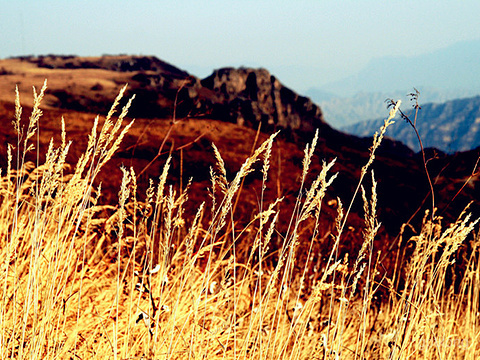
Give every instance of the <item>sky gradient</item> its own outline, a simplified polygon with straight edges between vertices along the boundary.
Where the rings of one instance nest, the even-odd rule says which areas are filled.
[[[182,0],[173,1],[109,0],[60,1],[48,0],[0,0],[0,58],[23,55],[68,54],[96,56],[106,54],[154,55],[197,76],[205,77],[215,68],[230,66],[265,67],[285,84],[300,92],[356,73],[372,59],[387,56],[413,56],[434,51],[461,41],[480,38],[478,19],[480,12],[480,0],[452,1],[385,1],[243,0],[204,1]]]

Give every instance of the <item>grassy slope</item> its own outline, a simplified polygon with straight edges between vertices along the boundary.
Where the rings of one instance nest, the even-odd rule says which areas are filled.
[[[423,356],[427,358],[476,358],[476,313],[478,306],[478,258],[476,241],[464,267],[470,269],[456,279],[461,296],[451,296],[444,280],[450,276],[448,264],[471,228],[467,221],[442,234],[440,225],[424,224],[422,233],[408,242],[409,248],[394,248],[382,264],[376,264],[379,249],[386,245],[384,236],[373,240],[376,216],[372,209],[378,204],[374,197],[366,201],[371,227],[364,227],[358,216],[352,218],[351,228],[336,228],[332,221],[339,209],[331,202],[342,188],[330,186],[325,199],[320,191],[310,216],[304,219],[300,214],[308,209],[307,192],[297,204],[296,197],[301,187],[303,152],[294,144],[278,139],[272,144],[269,173],[262,202],[262,162],[246,177],[237,211],[231,214],[222,199],[232,191],[232,201],[237,198],[232,189],[223,194],[221,184],[231,183],[249,154],[269,137],[263,133],[255,142],[255,131],[217,122],[190,119],[176,123],[163,149],[176,149],[166,186],[150,204],[143,203],[147,178],[151,174],[157,183],[168,155],[162,155],[137,182],[120,186],[122,175],[118,164],[133,165],[138,175],[156,153],[171,126],[169,122],[138,119],[125,137],[116,157],[107,162],[99,175],[107,191],[96,207],[81,200],[89,191],[87,174],[73,182],[49,182],[45,197],[40,198],[34,175],[20,178],[26,186],[16,185],[13,174],[3,181],[2,214],[3,287],[2,308],[2,353],[20,358],[88,357],[202,358],[333,358],[341,352],[344,358],[364,355],[368,358]],[[66,116],[67,138],[75,141],[67,158],[73,164],[86,149],[86,128],[93,126],[93,115],[70,112]],[[331,171],[348,169],[353,182],[358,181],[361,165],[367,162],[368,152],[350,152]],[[39,120],[40,138],[43,144],[54,132],[59,145],[60,111],[51,109]],[[321,158],[332,159],[335,152],[319,144],[304,185],[307,190],[319,173],[323,180]],[[206,180],[192,184],[187,204],[180,198],[180,172],[185,186],[188,176],[201,174]],[[209,175],[203,175],[210,164],[214,166],[216,174],[216,212],[205,188],[212,187]],[[276,213],[265,213],[262,221],[256,216],[273,202],[276,196],[287,196],[271,210],[279,211],[273,232],[268,231]],[[213,154],[211,142],[217,143],[225,162],[223,166]],[[207,201],[197,226],[194,216],[201,201]],[[386,167],[398,164],[393,160],[380,159]],[[113,196],[121,186],[126,198]],[[159,272],[148,274],[157,264],[161,265]],[[44,157],[46,147],[40,147],[39,157]],[[155,325],[150,329],[140,315]],[[341,197],[347,203],[353,192],[349,187],[350,195]],[[226,211],[226,224],[222,223],[222,209]],[[140,291],[145,284],[152,295]],[[318,218],[315,210],[321,205],[322,212]],[[389,291],[372,292],[378,286]],[[13,144],[16,140],[10,133],[8,140]],[[387,181],[377,172],[378,181]],[[384,267],[396,270],[389,274]],[[169,183],[176,194],[170,193]]]

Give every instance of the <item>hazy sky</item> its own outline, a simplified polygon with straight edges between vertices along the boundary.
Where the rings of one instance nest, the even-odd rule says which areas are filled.
[[[22,55],[61,54],[91,55],[114,54],[154,55],[198,76],[207,76],[215,68],[230,66],[243,66],[265,67],[285,84],[300,92],[355,73],[367,64],[370,59],[386,56],[410,56],[433,51],[460,41],[480,38],[479,16],[480,12],[480,0],[445,1],[439,0],[385,1],[257,0],[224,0],[218,1],[170,0],[166,1],[116,0],[53,1],[41,0],[0,0],[0,58]]]

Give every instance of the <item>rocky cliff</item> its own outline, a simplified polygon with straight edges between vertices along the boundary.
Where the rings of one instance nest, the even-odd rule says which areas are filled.
[[[315,129],[325,125],[322,114],[321,109],[309,99],[299,95],[290,89],[282,85],[279,80],[264,69],[238,68],[222,68],[213,72],[210,76],[200,81],[196,88],[190,92],[191,99],[198,99],[200,104],[199,108],[208,113],[212,117],[226,120],[255,127],[260,123],[267,127],[287,129],[294,132],[311,133]]]

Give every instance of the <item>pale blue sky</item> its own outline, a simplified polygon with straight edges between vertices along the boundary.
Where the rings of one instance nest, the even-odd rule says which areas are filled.
[[[30,54],[66,54],[89,55],[116,54],[154,55],[198,76],[206,76],[215,68],[227,66],[246,66],[265,67],[287,85],[300,92],[355,73],[367,64],[370,59],[386,56],[412,56],[433,51],[460,41],[480,38],[480,0],[446,1],[423,0],[413,1],[355,1],[273,0],[215,1],[171,0],[165,1],[143,0],[92,0],[76,1],[32,0],[0,0],[0,58]]]

